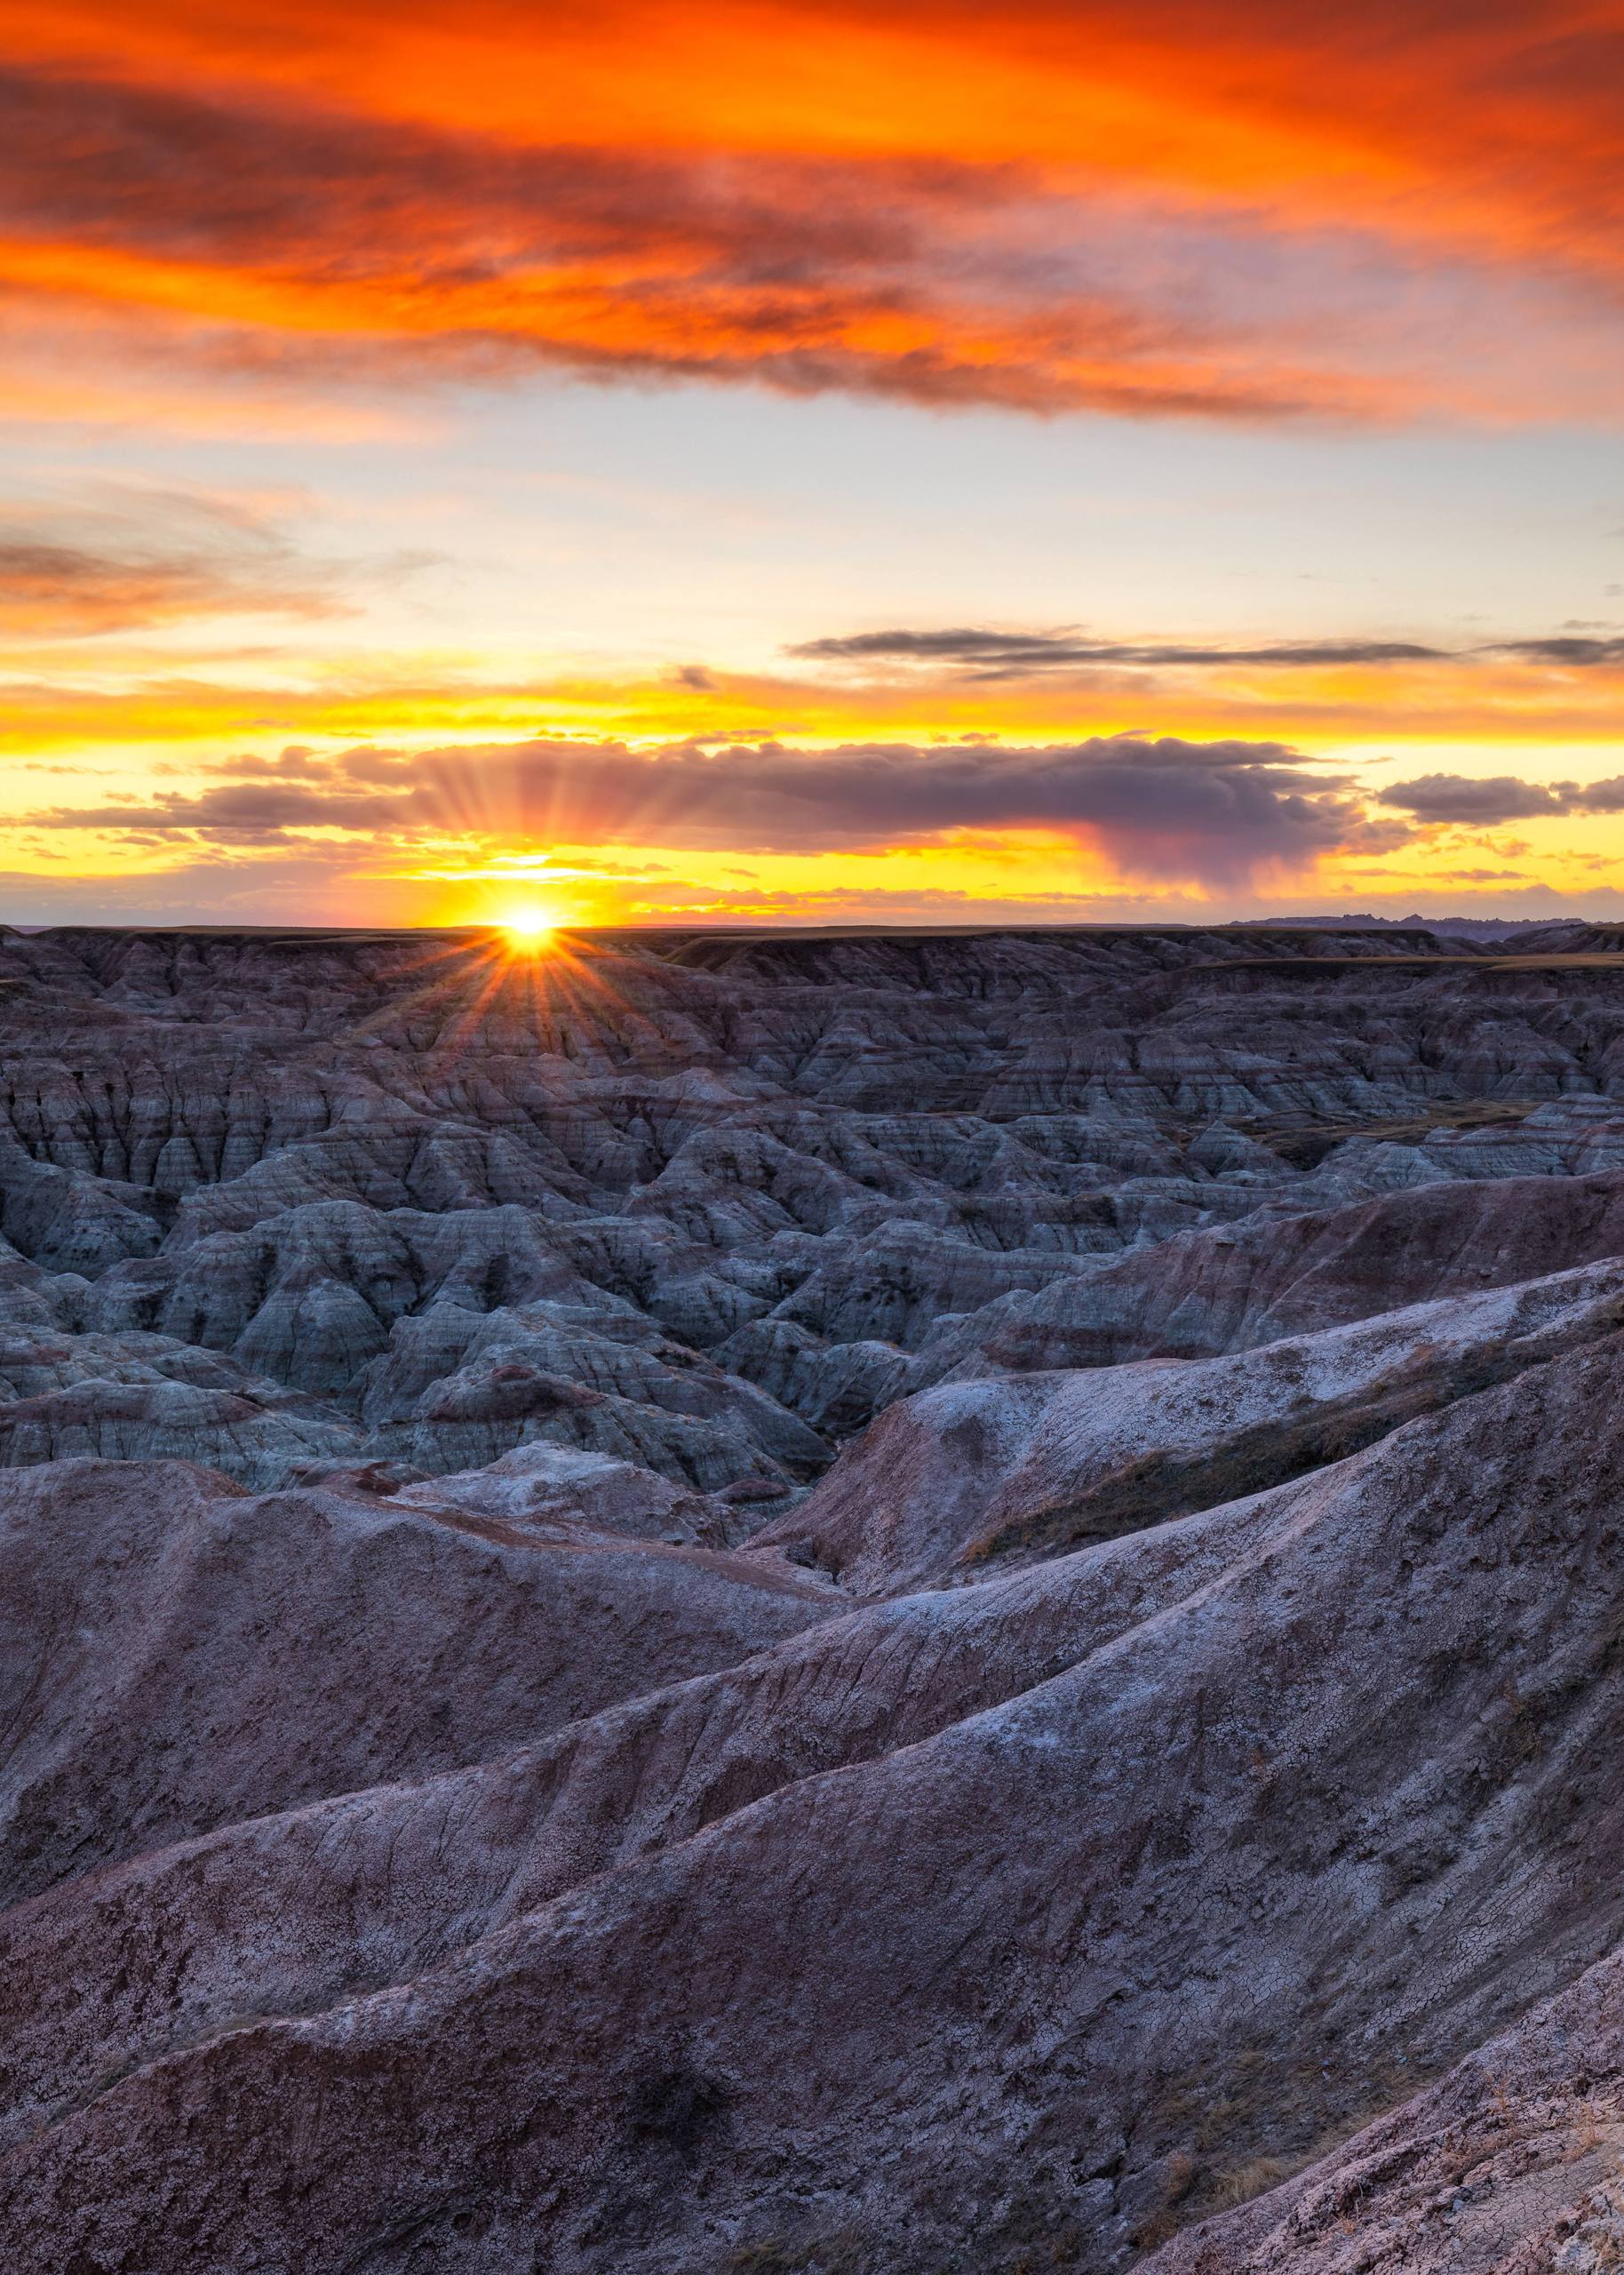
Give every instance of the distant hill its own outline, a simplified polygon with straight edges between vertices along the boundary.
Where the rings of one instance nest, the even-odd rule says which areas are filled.
[[[1449,914],[1433,916],[1413,914],[1397,919],[1367,914],[1282,915],[1237,921],[1241,927],[1275,928],[1285,926],[1332,930],[1409,930],[1421,928],[1436,933],[1490,940],[1548,929],[1555,922],[1572,922],[1588,925],[1595,920],[1542,917],[1521,919]]]

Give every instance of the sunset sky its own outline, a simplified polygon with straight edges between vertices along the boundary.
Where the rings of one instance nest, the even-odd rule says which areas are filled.
[[[1624,0],[1369,0],[1356,11],[1266,0],[785,0],[783,5],[299,0],[0,0],[0,443],[1,919],[463,923],[529,909],[582,922],[1063,921],[1349,910],[1624,914]]]

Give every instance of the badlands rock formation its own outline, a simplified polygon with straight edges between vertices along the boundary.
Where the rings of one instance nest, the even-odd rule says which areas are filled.
[[[1123,931],[885,938],[603,935],[520,959],[480,936],[0,934],[0,2258],[20,2275],[1093,2275],[1594,2271],[1624,2263],[1624,958],[1615,936],[1555,927],[1506,954],[1416,932]]]

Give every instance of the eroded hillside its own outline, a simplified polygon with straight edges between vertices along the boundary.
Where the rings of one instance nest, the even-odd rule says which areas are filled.
[[[1571,927],[1499,954],[1410,932],[1124,931],[898,937],[585,936],[527,959],[478,936],[0,935],[0,1676],[6,1704],[0,2116],[8,2266],[98,2275],[271,2268],[318,2275],[1096,2271],[1598,2270],[1624,2223],[1620,1842],[1624,1681],[1624,954]]]

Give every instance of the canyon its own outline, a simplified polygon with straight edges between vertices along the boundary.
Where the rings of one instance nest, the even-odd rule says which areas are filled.
[[[525,950],[497,934],[0,930],[0,2234],[15,2275],[1600,2275],[1624,2250],[1624,932],[1565,922],[1495,940],[1404,927],[1102,927],[1023,932],[579,932]]]

